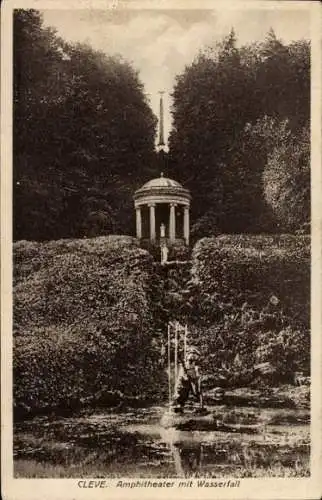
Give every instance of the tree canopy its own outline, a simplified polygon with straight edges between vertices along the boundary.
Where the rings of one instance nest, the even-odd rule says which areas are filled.
[[[284,146],[288,148],[301,137],[303,128],[309,129],[310,103],[310,47],[308,42],[300,41],[285,45],[270,30],[264,42],[238,48],[234,30],[221,42],[202,51],[191,65],[187,66],[182,74],[178,74],[173,92],[173,127],[170,137],[170,162],[172,175],[184,182],[193,193],[192,220],[194,224],[191,230],[196,237],[219,232],[254,232],[296,229],[296,224],[290,225],[280,210],[278,215],[275,205],[263,184],[263,172],[266,168],[266,179],[273,167],[269,168],[273,161],[271,152],[275,151],[275,163],[281,159],[277,152],[279,124],[288,121],[289,135]],[[265,120],[265,116],[273,120],[274,129],[266,129],[266,142],[256,132],[256,122]],[[309,170],[302,179],[307,185],[299,187],[307,205],[309,186]],[[288,203],[292,196],[297,196],[297,188],[289,190]],[[291,174],[286,174],[283,181],[286,185]],[[304,217],[310,217],[307,209]],[[284,172],[289,168],[285,162]],[[303,217],[297,221],[303,223]]]
[[[271,207],[279,224],[282,224],[285,229],[292,231],[299,229],[303,230],[307,227],[310,220],[310,138],[309,129],[305,127],[296,134],[291,134],[287,127],[287,123],[283,122],[275,127],[275,134],[279,136],[275,143],[274,147],[269,151],[267,163],[263,173],[264,196],[267,202]]]
[[[120,57],[106,55],[83,44],[68,44],[58,37],[54,30],[44,27],[41,15],[35,10],[16,10],[14,18],[14,239],[50,239],[64,237],[75,237],[116,232],[130,233],[132,228],[132,192],[145,178],[154,162],[154,142],[156,119],[148,105],[143,86],[135,69]]]
[[[134,234],[133,192],[144,182],[162,170],[192,191],[191,233],[194,239],[219,233],[297,231],[310,221],[309,119],[310,115],[310,44],[304,40],[285,44],[270,31],[263,41],[240,47],[233,30],[214,46],[204,48],[176,79],[173,91],[173,126],[169,140],[169,154],[157,153],[154,148],[156,118],[150,108],[138,72],[121,57],[95,51],[89,45],[65,43],[53,29],[45,27],[38,11],[17,9],[14,15],[14,239],[44,240],[115,233]]]

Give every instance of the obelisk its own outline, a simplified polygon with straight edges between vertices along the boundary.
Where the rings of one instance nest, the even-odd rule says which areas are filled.
[[[159,124],[159,141],[158,145],[159,147],[163,147],[165,146],[164,137],[164,119],[163,100],[163,95],[165,92],[163,91],[161,91],[159,92],[160,96],[159,111],[160,115]]]

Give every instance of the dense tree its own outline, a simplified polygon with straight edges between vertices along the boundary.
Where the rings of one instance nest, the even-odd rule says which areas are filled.
[[[177,78],[173,93],[173,127],[169,141],[169,154],[155,154],[154,147],[156,120],[145,98],[143,86],[136,71],[124,59],[95,51],[87,45],[66,43],[52,30],[43,26],[41,14],[33,10],[15,10],[14,22],[14,239],[39,239],[87,236],[117,232],[134,233],[133,193],[140,184],[163,171],[184,183],[192,192],[192,237],[197,238],[222,232],[251,232],[293,230],[309,218],[309,176],[307,135],[310,109],[310,45],[302,40],[285,45],[270,31],[263,42],[239,47],[234,31],[213,47],[205,48]],[[287,215],[287,205],[295,200],[293,215]]]
[[[295,131],[305,126],[310,114],[310,46],[308,42],[304,40],[297,41],[290,44],[286,45],[277,39],[272,29],[268,34],[265,40],[259,47],[259,62],[256,76],[258,92],[260,96],[261,106],[261,115],[266,115],[274,117],[280,120],[288,119],[292,130]]]
[[[173,113],[174,126],[170,138],[170,150],[174,174],[183,181],[194,191],[193,215],[195,219],[201,216],[209,207],[218,214],[222,212],[223,187],[223,164],[227,158],[227,151],[232,140],[242,129],[246,121],[251,119],[247,95],[252,84],[248,71],[242,66],[240,55],[237,49],[233,31],[214,51],[208,50],[206,54],[201,54],[191,66],[186,68],[183,74],[178,76],[173,95],[174,100]]]
[[[43,28],[40,14],[33,10],[17,10],[14,14],[14,121],[13,140],[14,162],[13,178],[14,184],[14,237],[22,238],[35,237],[56,236],[56,226],[60,212],[63,206],[63,193],[58,187],[57,181],[58,173],[56,168],[59,150],[50,159],[46,153],[50,136],[46,131],[50,123],[50,114],[49,110],[59,104],[60,98],[59,79],[54,77],[55,72],[61,63],[62,59],[62,49],[61,40],[57,38],[53,30]]]
[[[297,135],[291,135],[287,141],[280,140],[268,155],[267,164],[263,174],[264,192],[266,201],[272,208],[278,222],[284,231],[303,229],[308,230],[310,219],[310,134],[307,126]],[[276,130],[283,132],[283,124]]]
[[[222,42],[203,51],[190,66],[186,67],[182,74],[178,75],[173,93],[173,129],[170,136],[170,164],[174,176],[182,180],[193,193],[192,219],[194,232],[199,236],[222,232],[261,231],[276,231],[282,229],[277,224],[272,205],[264,196],[262,181],[270,147],[275,147],[275,135],[272,130],[271,142],[261,143],[260,135],[256,131],[256,123],[267,115],[278,123],[288,119],[290,133],[297,135],[309,120],[310,104],[310,48],[308,42],[300,41],[286,45],[277,39],[273,31],[269,32],[264,42],[238,48],[233,30]]]
[[[112,57],[81,44],[67,44],[57,36],[53,30],[44,28],[40,14],[31,10],[16,10],[14,19],[14,239],[48,239],[62,237],[82,236],[112,232],[130,232],[133,221],[132,192],[145,179],[154,162],[154,140],[156,120],[146,101],[143,86],[136,71],[125,61],[118,57]]]

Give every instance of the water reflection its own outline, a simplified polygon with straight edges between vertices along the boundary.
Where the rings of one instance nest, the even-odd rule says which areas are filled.
[[[309,455],[309,428],[305,419],[309,418],[309,413],[273,411],[252,415],[248,407],[242,414],[223,412],[222,419],[226,423],[214,429],[206,419],[203,427],[189,429],[181,425],[181,428],[161,427],[160,422],[164,409],[154,408],[132,412],[115,413],[107,412],[50,421],[44,417],[16,425],[14,447],[16,458],[44,463],[61,464],[67,468],[87,465],[81,477],[86,477],[87,471],[92,469],[94,477],[98,470],[102,477],[199,477],[205,474],[215,474],[219,476],[239,473],[246,470],[253,471],[257,468],[270,468],[274,463],[281,467],[294,467],[297,459],[302,460]],[[266,422],[265,427],[255,427],[259,417]],[[292,423],[285,425],[286,416]]]
[[[160,429],[160,441],[166,443],[170,450],[174,466],[176,476],[181,477],[202,476],[203,471],[207,468],[220,463],[222,464],[229,463],[228,451],[229,447],[223,443],[222,439],[216,439],[216,432],[192,431],[182,431],[172,428]]]
[[[183,443],[177,443],[170,446],[173,455],[176,473],[177,477],[185,477],[195,475],[201,471],[202,467],[202,455],[203,447],[202,443],[195,443],[188,446]]]

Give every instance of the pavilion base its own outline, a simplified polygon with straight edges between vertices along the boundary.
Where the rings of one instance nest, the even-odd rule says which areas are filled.
[[[147,238],[141,238],[140,240],[139,238],[140,245],[144,247],[150,246],[160,247],[161,244],[166,244],[167,247],[188,247],[184,238],[176,238],[175,240],[171,240],[168,238],[164,238],[161,240],[159,239],[151,240]]]
[[[168,265],[183,261],[188,262],[190,258],[190,247],[186,245],[184,239],[179,238],[174,241],[166,240],[166,245],[167,249],[166,253],[166,257],[164,257],[164,248],[162,248],[164,244],[165,240],[161,242],[158,240],[152,241],[148,239],[140,239],[140,247],[146,249],[154,258],[159,263]]]

